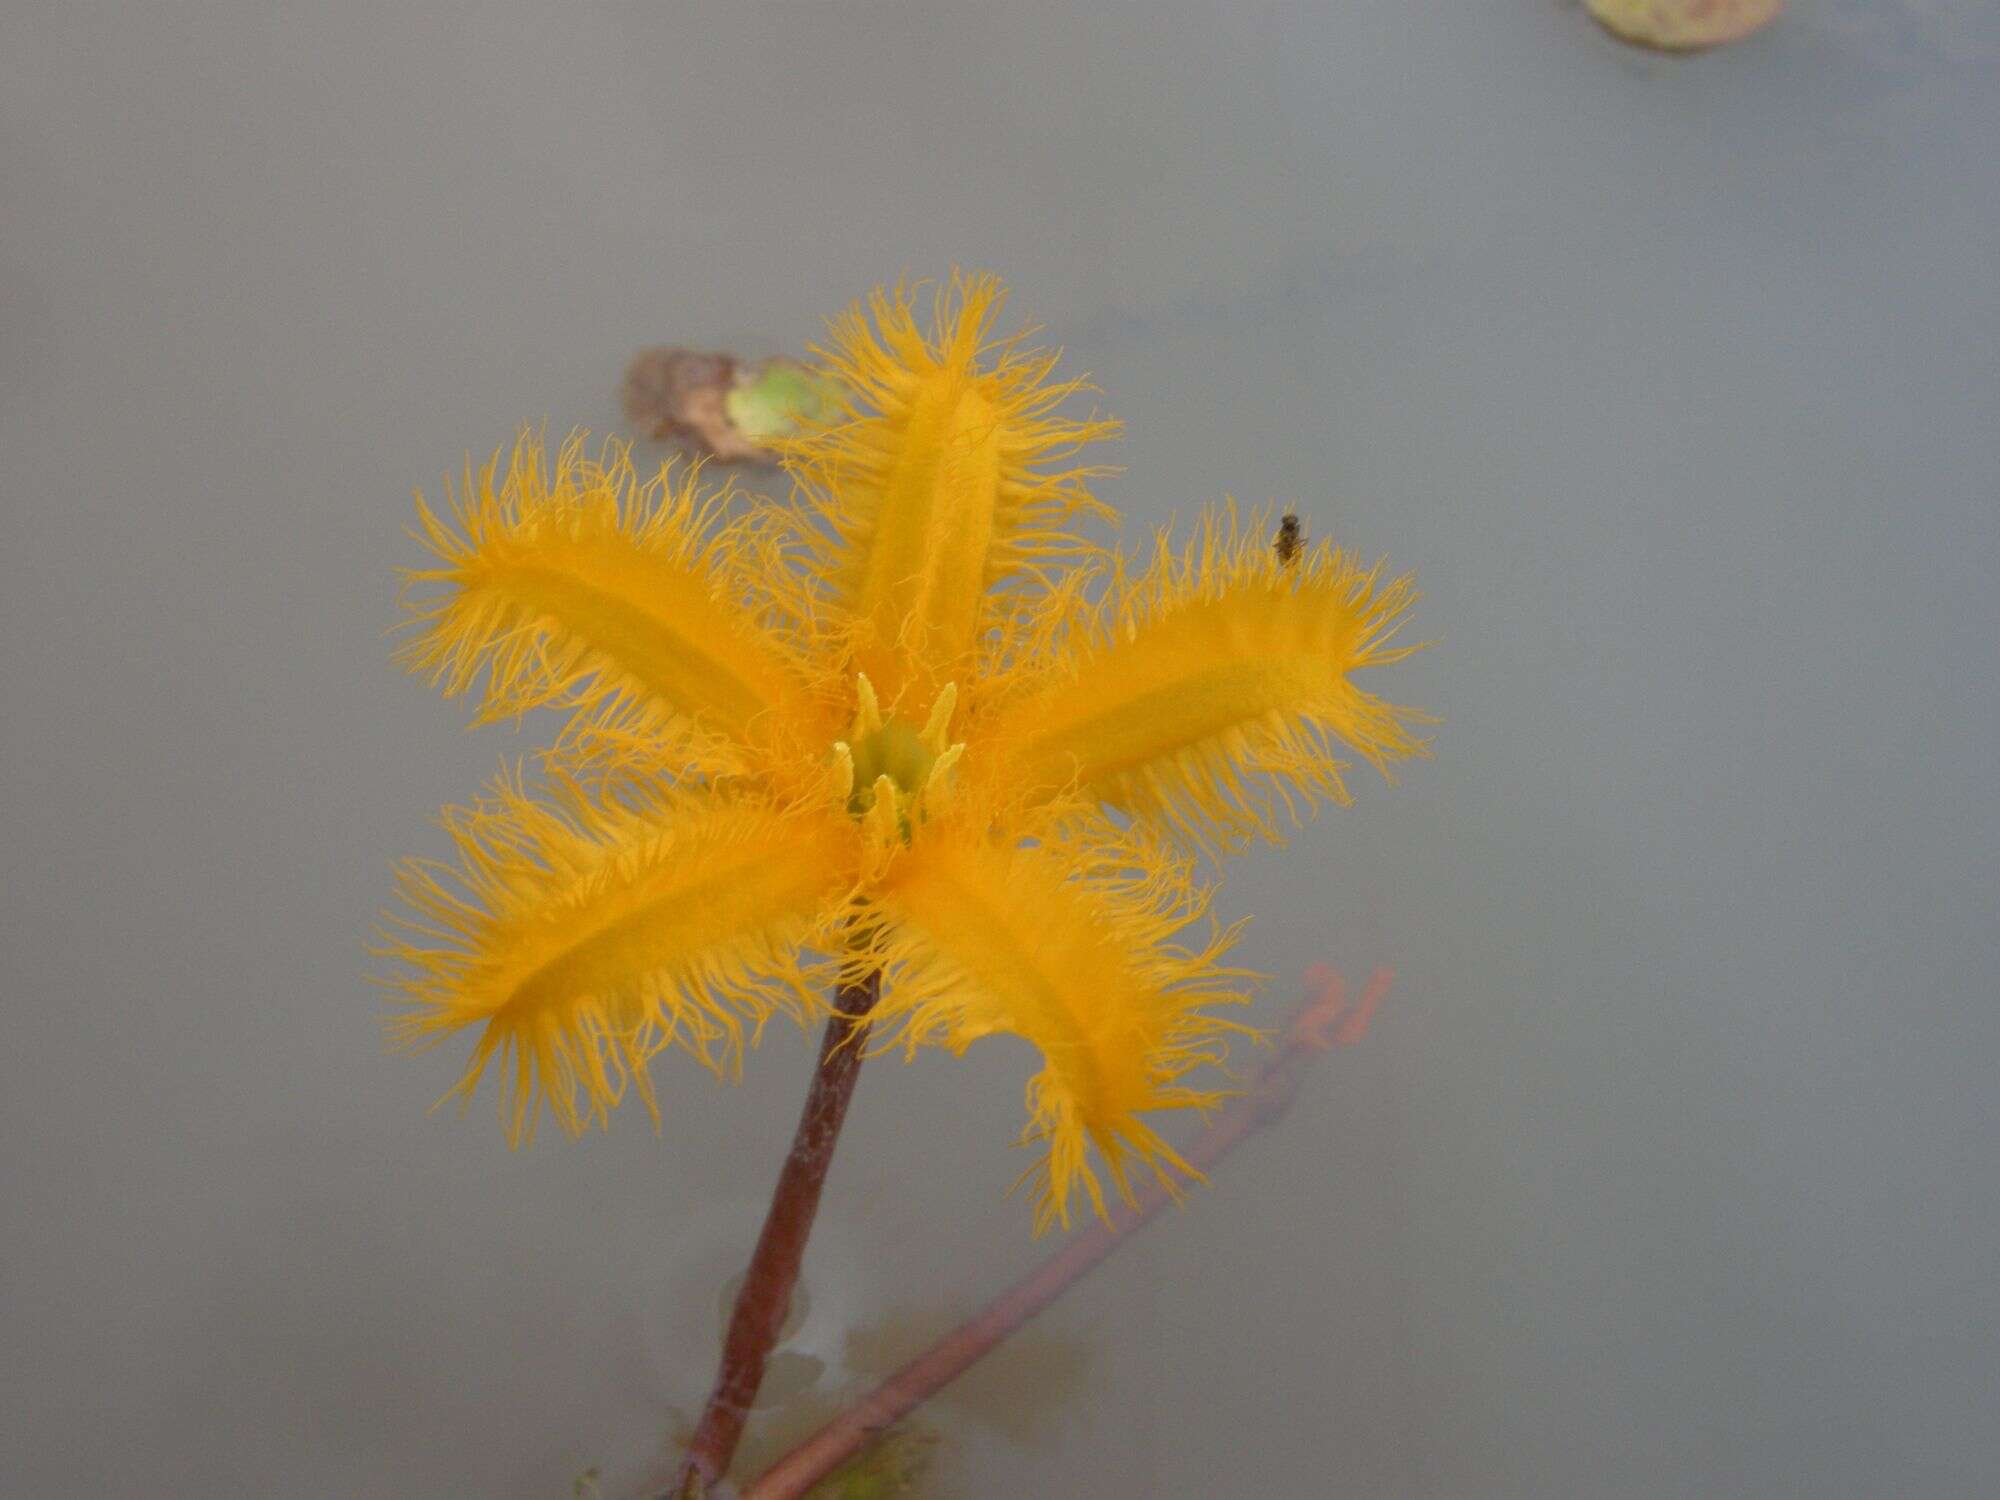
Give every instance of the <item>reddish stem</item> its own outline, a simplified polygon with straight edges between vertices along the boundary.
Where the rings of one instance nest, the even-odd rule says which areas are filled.
[[[890,1427],[1055,1300],[1157,1213],[1172,1194],[1156,1183],[1138,1193],[1134,1202],[1080,1233],[1064,1247],[779,1460],[743,1492],[742,1500],[795,1500],[840,1465],[878,1440]],[[1337,972],[1317,966],[1306,975],[1310,988],[1279,1047],[1242,1095],[1195,1140],[1183,1156],[1197,1170],[1206,1171],[1249,1136],[1274,1124],[1288,1108],[1311,1062],[1325,1051],[1359,1041],[1393,978],[1390,970],[1378,967],[1356,1005],[1348,1007],[1344,983]]]
[[[679,1500],[699,1500],[728,1470],[789,1305],[832,1157],[863,1058],[856,1033],[862,1029],[881,992],[879,972],[837,990],[835,1008],[821,1040],[815,1072],[795,1134],[729,1322],[717,1378],[669,1495]]]

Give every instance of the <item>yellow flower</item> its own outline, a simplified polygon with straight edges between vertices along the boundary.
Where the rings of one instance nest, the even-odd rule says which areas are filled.
[[[998,282],[957,279],[922,327],[907,292],[880,293],[836,323],[823,362],[848,395],[836,419],[785,444],[794,504],[698,492],[692,476],[638,483],[625,447],[566,442],[551,464],[534,438],[464,479],[448,520],[417,502],[434,565],[408,573],[406,663],[452,693],[477,692],[482,721],[552,705],[569,715],[538,793],[515,771],[444,820],[458,863],[407,862],[385,951],[404,962],[394,1037],[420,1047],[473,1027],[478,1037],[457,1093],[468,1097],[497,1058],[510,1140],[530,1135],[543,1103],[572,1134],[603,1118],[629,1084],[658,1118],[647,1063],[673,1045],[724,1071],[772,1015],[823,1016],[831,984],[880,970],[872,1046],[965,1045],[994,1032],[1026,1038],[1044,1063],[1028,1087],[1029,1137],[1047,1142],[1038,1168],[1038,1227],[1067,1217],[1077,1187],[1103,1212],[1098,1165],[1127,1196],[1134,1163],[1163,1176],[1189,1170],[1142,1116],[1214,1101],[1185,1075],[1224,1059],[1243,973],[1222,962],[1235,933],[1208,923],[1196,852],[1230,848],[1343,791],[1332,747],[1341,740],[1379,767],[1423,751],[1410,714],[1362,692],[1351,674],[1407,654],[1389,642],[1415,594],[1323,543],[1280,558],[1266,518],[1212,514],[1180,550],[1163,535],[1151,563],[1137,568],[1079,536],[1079,520],[1110,517],[1072,456],[1115,424],[1065,419],[1052,357],[991,336]]]

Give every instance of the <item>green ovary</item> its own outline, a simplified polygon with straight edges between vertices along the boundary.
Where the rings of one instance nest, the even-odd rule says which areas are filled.
[[[872,733],[860,737],[850,745],[854,768],[854,786],[846,804],[850,813],[859,817],[873,804],[875,781],[886,774],[905,798],[914,795],[925,787],[937,756],[923,741],[918,730],[906,720],[891,717]]]

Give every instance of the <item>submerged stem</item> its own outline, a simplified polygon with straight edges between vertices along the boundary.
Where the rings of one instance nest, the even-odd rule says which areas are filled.
[[[789,1155],[781,1171],[726,1332],[717,1380],[701,1415],[685,1460],[668,1495],[675,1500],[700,1500],[728,1470],[791,1299],[825,1179],[863,1057],[862,1047],[852,1041],[880,996],[880,971],[839,988]]]

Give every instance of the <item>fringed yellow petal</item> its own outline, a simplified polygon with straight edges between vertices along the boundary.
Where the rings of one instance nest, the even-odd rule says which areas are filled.
[[[1240,524],[1233,507],[1207,515],[1193,544],[1177,552],[1163,533],[1152,565],[1136,578],[1120,574],[1091,622],[1079,628],[1072,658],[998,709],[988,731],[994,755],[1008,757],[1025,781],[1052,793],[1067,788],[1164,823],[1201,846],[1229,848],[1251,835],[1280,838],[1280,809],[1294,825],[1324,797],[1348,801],[1334,745],[1347,745],[1389,777],[1392,762],[1428,753],[1427,743],[1411,731],[1429,716],[1384,702],[1353,684],[1352,673],[1398,661],[1420,647],[1391,644],[1417,594],[1409,577],[1384,581],[1380,564],[1364,569],[1351,555],[1322,542],[1285,561],[1277,555],[1268,516]]]
[[[816,351],[848,392],[845,419],[785,442],[781,451],[788,469],[825,510],[832,534],[821,537],[816,571],[850,618],[854,661],[893,703],[911,685],[926,689],[966,674],[1001,588],[1039,576],[1049,564],[1096,550],[1070,529],[1081,513],[1116,518],[1084,488],[1098,467],[1047,467],[1085,443],[1116,434],[1114,421],[1060,419],[1053,411],[1082,385],[1051,380],[1057,354],[1020,349],[1021,335],[995,340],[988,330],[1006,295],[997,278],[959,277],[937,299],[928,333],[920,326],[907,288],[877,293],[831,325],[831,347]]]
[[[533,800],[516,778],[502,777],[479,804],[447,811],[444,822],[460,853],[458,868],[411,860],[398,873],[404,911],[392,919],[380,951],[408,968],[389,982],[413,1007],[390,1023],[392,1041],[408,1049],[423,1049],[472,1026],[481,1032],[456,1094],[469,1099],[489,1063],[499,1058],[506,1079],[499,1106],[511,1143],[531,1137],[541,1101],[571,1135],[604,1118],[629,1080],[659,1119],[645,1063],[659,1050],[678,1044],[715,1071],[739,1066],[746,1024],[758,1030],[774,1012],[803,1020],[820,1002],[796,955],[800,943],[824,944],[851,877],[853,835],[844,820],[668,794],[592,794],[558,781],[550,801]]]
[[[731,560],[747,543],[725,519],[726,494],[699,498],[691,476],[638,485],[625,445],[608,441],[600,459],[586,457],[579,434],[566,441],[549,471],[538,439],[522,437],[503,476],[494,462],[471,474],[451,506],[456,529],[418,500],[421,534],[441,565],[406,573],[407,613],[419,632],[400,650],[399,660],[455,696],[485,676],[481,722],[554,703],[575,709],[576,721],[627,744],[684,740],[698,769],[730,767],[746,746],[767,745],[799,696],[800,667],[743,600],[749,585]]]
[[[1191,1069],[1224,1061],[1230,1025],[1200,1009],[1241,998],[1220,986],[1235,974],[1218,963],[1234,932],[1219,932],[1194,949],[1171,940],[1205,908],[1181,860],[1107,830],[1097,843],[1003,849],[968,831],[955,838],[931,831],[891,864],[871,907],[884,917],[875,956],[886,974],[874,1024],[885,1045],[938,1043],[957,1050],[994,1031],[1019,1035],[1038,1047],[1045,1065],[1026,1088],[1030,1122],[1024,1139],[1046,1142],[1046,1155],[1028,1175],[1036,1181],[1037,1232],[1068,1220],[1072,1195],[1079,1184],[1100,1216],[1106,1199],[1087,1149],[1093,1143],[1118,1193],[1130,1200],[1132,1163],[1150,1167],[1170,1186],[1193,1171],[1140,1116],[1150,1110],[1208,1107],[1217,1097],[1179,1082]]]

